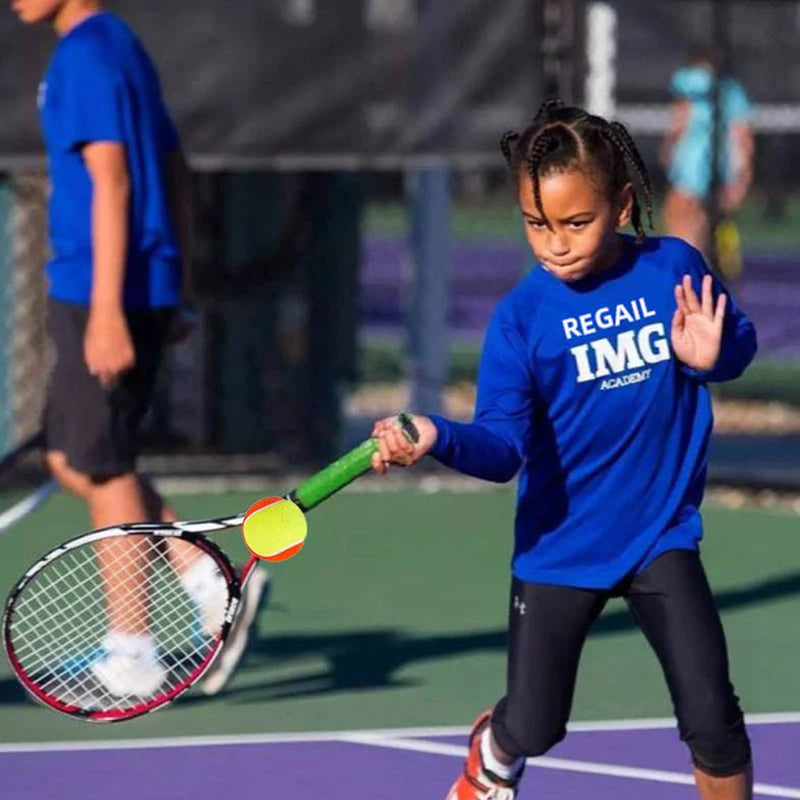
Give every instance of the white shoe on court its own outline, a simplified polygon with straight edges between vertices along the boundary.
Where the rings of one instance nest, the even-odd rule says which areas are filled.
[[[239,662],[247,646],[252,626],[263,603],[267,601],[271,582],[269,574],[264,568],[257,566],[253,571],[242,592],[241,604],[234,619],[225,644],[200,684],[201,691],[207,695],[215,695],[223,688],[230,678]]]
[[[105,638],[102,646],[106,653],[89,665],[89,670],[111,695],[118,697],[134,696],[148,698],[155,694],[162,685],[166,677],[166,669],[158,662],[155,643],[150,635],[133,635],[110,632]]]
[[[180,580],[184,589],[196,606],[198,614],[199,632],[202,636],[211,637],[217,636],[223,624],[228,601],[228,590],[226,581],[216,564],[210,558],[200,558],[180,573]]]

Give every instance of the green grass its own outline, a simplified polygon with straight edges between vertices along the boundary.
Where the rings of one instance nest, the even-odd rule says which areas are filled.
[[[714,385],[713,390],[716,396],[728,398],[777,401],[800,406],[800,362],[764,360],[755,360],[742,377],[735,381]],[[402,380],[405,375],[405,351],[402,341],[370,339],[361,342],[362,382],[367,383],[388,383]],[[450,345],[449,383],[475,382],[480,354],[480,342],[455,342]]]
[[[521,239],[522,229],[518,211],[509,198],[507,202],[503,200],[495,199],[479,205],[461,204],[454,205],[452,219],[452,234],[456,239],[465,240],[502,238],[507,239]],[[405,236],[408,232],[408,224],[406,208],[402,203],[385,203],[367,205],[364,227],[366,235],[395,236]]]
[[[397,340],[371,338],[360,343],[360,360],[362,372],[362,383],[389,383],[401,380],[405,377],[405,351],[403,343]],[[477,374],[478,361],[480,354],[480,344],[476,342],[452,342],[449,349],[450,365],[450,381],[454,383],[462,381],[474,381]]]
[[[454,199],[452,215],[452,234],[456,240],[497,239],[523,242],[523,232],[518,210],[510,193],[490,197],[482,202]],[[763,191],[755,191],[736,215],[745,250],[764,252],[797,252],[800,248],[800,238],[797,231],[796,221],[800,215],[800,193],[788,197],[783,217],[778,220],[767,219],[764,214],[765,198]],[[407,211],[403,203],[373,203],[367,206],[364,224],[365,235],[406,236],[408,231]],[[660,225],[660,209],[657,204],[654,214],[657,233]]]
[[[741,398],[769,401],[778,401],[800,406],[800,363],[788,361],[775,361],[763,359],[755,361],[737,381],[715,385],[715,393],[722,397]]]
[[[495,701],[503,693],[508,572],[514,501],[510,486],[487,492],[462,494],[403,491],[383,493],[346,492],[312,513],[308,543],[297,558],[273,568],[275,583],[271,604],[261,617],[254,647],[226,693],[212,700],[189,696],[165,711],[117,727],[81,725],[28,703],[4,663],[0,667],[0,741],[58,740],[246,732],[329,730],[356,727],[467,724],[476,711]],[[749,712],[797,710],[796,676],[800,673],[800,654],[794,636],[800,592],[800,545],[796,516],[757,511],[731,511],[711,507],[706,510],[705,560],[723,611],[737,688]],[[613,603],[590,638],[582,662],[574,710],[574,719],[669,715],[670,706],[658,665],[621,603]],[[7,591],[15,577],[45,550],[87,526],[79,503],[59,495],[22,525],[0,538],[0,591]],[[179,514],[189,517],[215,516],[247,507],[255,495],[231,493],[174,498]],[[233,532],[217,540],[239,558],[245,553],[240,538]],[[355,487],[379,486],[373,477]]]

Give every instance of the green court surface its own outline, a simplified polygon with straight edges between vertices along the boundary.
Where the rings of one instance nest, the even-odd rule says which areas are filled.
[[[295,559],[273,567],[274,589],[249,653],[226,693],[212,699],[190,694],[163,711],[120,725],[90,725],[70,720],[27,701],[4,660],[0,668],[0,742],[327,730],[468,724],[476,712],[498,699],[503,688],[505,626],[513,498],[510,488],[471,493],[358,490],[376,488],[376,479],[368,478],[310,514],[307,545]],[[800,672],[800,519],[788,513],[706,507],[705,560],[723,613],[730,646],[734,680],[747,712],[800,711],[796,680]],[[592,633],[583,658],[573,716],[577,720],[667,716],[671,709],[657,664],[622,603],[613,602]],[[48,548],[86,528],[80,503],[59,494],[24,522],[0,536],[0,591],[5,595],[18,575]],[[174,497],[174,506],[187,519],[218,516],[247,508],[258,496],[249,492]],[[216,538],[232,555],[243,556],[242,540],[235,531]]]

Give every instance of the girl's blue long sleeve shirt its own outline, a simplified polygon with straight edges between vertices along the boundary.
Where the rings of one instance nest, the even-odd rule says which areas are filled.
[[[703,497],[712,414],[706,382],[731,380],[741,374],[756,353],[754,325],[728,296],[720,357],[707,373],[691,369],[676,359],[670,344],[671,321],[676,307],[674,288],[689,273],[696,291],[708,270],[699,252],[677,238],[651,238],[640,244],[623,236],[622,256],[606,273],[568,285],[536,264],[529,275],[500,302],[490,322],[481,357],[474,421],[462,424],[433,415],[438,434],[432,455],[444,464],[478,478],[504,483],[519,473],[512,573],[524,581],[603,589],[652,562],[659,554],[674,549],[697,549],[703,532],[699,509]],[[714,279],[714,297],[726,288]]]

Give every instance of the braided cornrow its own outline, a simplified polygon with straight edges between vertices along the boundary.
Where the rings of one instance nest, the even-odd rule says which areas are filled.
[[[509,167],[512,167],[513,157],[511,150],[511,146],[512,142],[518,141],[520,137],[517,131],[509,130],[502,135],[500,144],[503,155]]]
[[[614,121],[609,124],[610,131],[618,137],[620,146],[630,160],[639,180],[640,185],[642,189],[648,221],[651,229],[653,228],[653,221],[652,217],[653,207],[652,197],[653,193],[652,184],[648,169],[632,137],[626,127],[621,123]]]
[[[640,184],[649,186],[649,179],[646,184],[642,176],[642,170],[641,166],[630,152],[626,144],[615,130],[609,125],[601,130],[601,134],[609,143],[612,148],[621,155],[627,171],[635,173]],[[640,241],[644,238],[645,234],[641,219],[641,207],[636,193],[634,192],[631,216],[631,223]],[[652,228],[652,220],[648,189],[644,189],[649,220]]]
[[[557,139],[545,128],[536,138],[531,147],[526,160],[526,164],[529,176],[532,182],[535,206],[544,217],[544,212],[542,207],[540,183],[539,179],[541,162],[545,155],[557,145]]]
[[[541,105],[529,126],[520,134],[510,130],[501,139],[502,152],[515,178],[525,175],[531,179],[536,209],[544,216],[541,199],[540,178],[552,172],[567,171],[574,168],[589,169],[598,177],[609,192],[615,195],[628,183],[634,186],[631,222],[640,240],[645,236],[637,188],[641,191],[649,225],[652,230],[653,190],[647,167],[632,137],[621,123],[609,122],[578,107],[566,106],[558,99],[549,99]]]
[[[542,103],[532,121],[532,126],[541,123],[545,118],[549,116],[552,111],[565,107],[563,101],[557,98],[552,98],[546,100]]]

